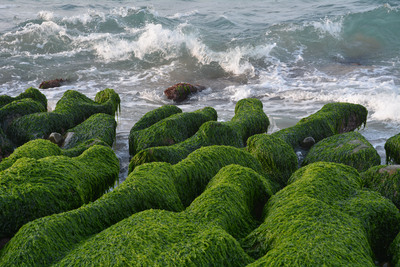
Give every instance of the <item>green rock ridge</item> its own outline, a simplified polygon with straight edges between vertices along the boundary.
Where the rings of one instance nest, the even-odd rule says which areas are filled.
[[[378,153],[372,145],[358,132],[349,132],[347,133],[339,134],[328,137],[322,140],[313,146],[307,154],[302,164],[302,166],[315,162],[320,161],[333,162],[345,164],[354,167],[360,172],[365,171],[371,167],[380,165],[381,159]]]
[[[389,164],[391,163],[400,164],[400,133],[388,139],[384,146],[386,153],[386,163]]]
[[[119,169],[119,162],[111,148],[103,146],[93,146],[76,158],[56,155],[62,153],[56,145],[42,145],[47,140],[39,140],[40,146],[34,146],[38,143],[30,143],[32,154],[27,156],[29,149],[16,151],[17,155],[14,163],[0,172],[0,237],[12,237],[22,225],[37,218],[77,208],[86,203],[93,201],[102,195],[118,179]],[[39,151],[43,148],[46,150]]]
[[[5,95],[1,95],[0,98],[0,108],[15,101],[25,99],[30,99],[38,102],[42,104],[44,106],[43,107],[47,108],[47,99],[38,89],[31,87],[27,89],[27,90],[16,97],[12,97]]]
[[[210,182],[206,189],[186,210],[179,213],[159,210],[149,210],[138,213],[118,223],[80,244],[59,262],[57,266],[76,265],[86,266],[117,265],[156,266],[184,266],[188,265],[197,266],[235,266],[248,264],[253,260],[244,252],[236,238],[251,231],[257,225],[255,215],[257,206],[265,203],[272,193],[265,185],[265,178],[261,176],[251,169],[236,165],[230,165],[220,170]]]
[[[265,218],[263,223],[243,240],[243,245],[249,255],[257,260],[250,266],[375,266],[375,259],[387,260],[386,252],[388,247],[400,229],[400,213],[391,201],[383,197],[379,193],[362,189],[362,181],[358,172],[352,167],[336,163],[318,162],[306,166],[296,171],[291,177],[286,187],[270,198],[264,210]]]
[[[313,137],[317,143],[318,142],[323,139],[332,135],[352,131],[366,124],[366,121],[368,112],[364,106],[358,104],[344,103],[336,102],[338,103],[330,103],[325,105],[317,112],[307,117],[302,119],[295,125],[281,130],[272,134],[277,137],[282,139],[294,148],[299,147],[302,141],[307,137]]]
[[[210,146],[198,149],[176,165],[160,162],[148,163],[137,167],[120,186],[93,202],[74,210],[37,219],[23,226],[0,253],[0,265],[19,265],[23,263],[34,266],[40,266],[54,264],[70,253],[80,243],[95,238],[97,234],[124,219],[138,212],[150,209],[161,209],[178,212],[182,211],[192,203],[194,199],[202,193],[211,179],[225,166],[232,164],[237,164],[251,169],[260,174],[264,173],[260,164],[252,155],[243,150],[227,146]],[[266,188],[270,188],[270,182],[264,178],[263,182]]]
[[[144,163],[161,161],[175,164],[182,160],[192,152],[201,147],[213,145],[227,145],[241,148],[246,145],[246,140],[252,135],[266,132],[269,125],[269,119],[263,110],[263,106],[260,100],[256,99],[243,99],[237,102],[235,109],[235,115],[230,121],[224,122],[218,122],[212,121],[204,123],[196,133],[191,137],[182,142],[166,147],[151,147],[139,152],[131,159],[129,171],[132,171],[135,167]]]
[[[97,93],[94,101],[79,92],[70,90],[66,91],[61,99],[57,103],[54,112],[42,112],[30,114],[24,116],[16,119],[10,124],[6,132],[12,141],[18,145],[20,145],[34,139],[45,139],[53,132],[64,133],[69,129],[77,125],[96,113],[105,113],[114,116],[119,109],[120,99],[117,93],[112,89],[106,89]]]
[[[129,137],[129,151],[132,156],[141,151],[149,147],[168,146],[181,142],[193,135],[205,121],[217,120],[217,112],[212,107],[206,107],[206,108],[192,112],[177,113],[159,121],[144,129],[131,131]],[[167,108],[162,108],[157,114],[165,110]],[[151,117],[150,114],[145,117]],[[145,120],[141,120],[140,123]]]

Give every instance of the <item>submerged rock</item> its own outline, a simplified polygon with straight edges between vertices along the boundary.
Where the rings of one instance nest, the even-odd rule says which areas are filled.
[[[381,159],[378,153],[372,145],[358,132],[350,132],[348,133],[339,134],[328,137],[314,145],[310,150],[302,163],[302,166],[319,161],[342,163],[354,167],[360,172],[365,171],[371,167],[381,164]]]
[[[46,89],[50,88],[59,87],[64,83],[67,81],[63,79],[55,79],[53,80],[43,81],[39,86],[40,89]]]
[[[180,102],[186,100],[189,95],[196,92],[200,92],[206,88],[204,86],[196,85],[192,85],[188,83],[178,83],[166,89],[164,92],[168,99],[170,99],[176,102]]]
[[[301,142],[300,146],[304,149],[309,149],[316,143],[314,138],[312,137],[307,137]]]
[[[64,139],[60,133],[52,132],[54,133],[51,133],[48,139],[50,141],[53,143],[58,145],[59,146],[63,145]]]

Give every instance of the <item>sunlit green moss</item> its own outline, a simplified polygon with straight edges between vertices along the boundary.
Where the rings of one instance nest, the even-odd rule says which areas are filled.
[[[386,143],[385,142],[386,159],[386,163],[389,164],[391,163],[400,164],[400,133],[388,139]]]
[[[366,124],[367,112],[366,108],[361,105],[348,103],[330,103],[323,106],[321,110],[307,117],[300,120],[295,126],[284,129],[271,134],[283,140],[289,144],[294,148],[298,147],[305,137],[313,137],[317,143],[318,142],[323,139],[332,135],[352,131]]]
[[[54,112],[41,112],[27,115],[14,120],[7,130],[8,135],[16,144],[21,145],[26,142],[34,139],[47,138],[48,135],[53,132],[65,133],[69,129],[84,121],[92,115],[96,113],[105,113],[114,116],[115,112],[119,109],[120,101],[119,96],[111,89],[105,89],[97,94],[96,98],[98,102],[92,100],[79,92],[70,90],[66,91],[61,99],[57,103]],[[107,100],[104,98],[108,96]]]
[[[147,128],[136,131],[131,131],[129,137],[129,149],[132,156],[141,151],[149,147],[168,146],[181,142],[193,135],[199,128],[205,122],[217,119],[217,115],[216,110],[210,107],[206,107],[206,108],[192,112],[178,113],[170,116],[155,123]]]
[[[400,165],[381,165],[379,166],[375,166],[362,173],[363,182],[366,187],[378,192],[382,195],[389,199],[400,209]]]
[[[13,165],[0,172],[0,237],[11,236],[24,224],[37,218],[52,214],[74,209],[99,197],[112,185],[118,177],[119,171],[119,162],[111,148],[100,146],[95,146],[85,151],[80,157],[72,158],[61,156],[52,156],[38,159],[23,157],[16,160]],[[58,153],[56,148],[45,146],[47,151],[42,153]],[[17,150],[17,154],[23,154],[23,152]],[[42,155],[36,153],[37,158]]]
[[[282,187],[286,186],[287,181],[293,172],[297,169],[298,165],[297,157],[292,147],[282,140],[272,135],[263,134],[259,134],[251,137],[247,140],[247,150],[256,158],[261,162],[264,171],[275,181]]]
[[[181,113],[182,111],[180,108],[174,105],[164,105],[147,113],[137,122],[135,124],[131,129],[130,132],[132,135],[132,132],[141,130],[147,128],[156,123],[174,114]]]
[[[258,259],[252,265],[259,266],[374,266],[375,255],[379,260],[387,260],[384,252],[400,228],[400,214],[396,207],[387,199],[374,192],[362,190],[362,182],[358,172],[353,168],[342,164],[323,162],[316,162],[300,169],[291,176],[286,187],[271,197],[265,208],[265,216],[264,223],[243,240],[243,244],[249,254]]]
[[[265,179],[253,170],[236,165],[231,165],[222,169],[211,181],[205,192],[190,205],[186,210],[179,213],[159,210],[149,210],[138,213],[114,225],[95,236],[81,243],[72,250],[56,265],[63,266],[67,265],[94,266],[106,265],[111,266],[121,264],[126,265],[149,266],[183,266],[187,265],[198,266],[235,266],[249,264],[252,260],[243,250],[240,245],[232,236],[240,236],[254,228],[256,224],[254,215],[258,206],[262,206],[270,196],[272,192],[265,188]]]
[[[302,163],[302,166],[319,161],[333,162],[342,163],[354,167],[360,172],[365,171],[371,167],[381,164],[381,159],[378,153],[370,143],[358,132],[350,132],[341,134],[334,135],[323,140],[314,145],[310,150]]]
[[[205,122],[200,128],[192,137],[180,143],[166,147],[152,147],[144,150],[135,155],[131,160],[129,170],[131,171],[137,166],[146,162],[164,161],[172,164],[176,164],[192,152],[201,147],[213,145],[227,145],[237,147],[244,147],[248,138],[253,135],[259,133],[263,133],[267,131],[269,124],[269,120],[267,116],[263,111],[263,106],[260,100],[256,99],[243,99],[236,104],[235,111],[235,115],[230,122]]]
[[[209,146],[197,150],[189,155],[186,159],[175,165],[158,162],[138,166],[127,178],[123,183],[111,192],[104,195],[99,199],[75,210],[38,219],[25,225],[21,229],[0,253],[0,264],[18,265],[22,263],[30,265],[48,265],[59,261],[75,247],[85,240],[137,212],[149,209],[163,209],[173,211],[181,211],[186,207],[191,204],[194,199],[203,192],[208,183],[218,172],[223,167],[232,164],[238,164],[252,169],[258,173],[262,173],[262,168],[259,162],[247,152],[233,147],[223,146]],[[262,180],[267,191],[271,187],[270,183],[266,178]],[[247,186],[241,190],[258,190]],[[257,214],[261,212],[252,209],[251,214]],[[226,224],[229,219],[223,219],[220,224]],[[263,205],[255,200],[258,209]],[[228,226],[234,229],[238,226]],[[241,184],[246,185],[247,181]]]
[[[44,106],[43,107],[47,108],[47,99],[45,95],[41,93],[38,89],[31,87],[16,97],[12,97],[5,95],[0,95],[0,108],[14,101],[19,100],[26,99],[28,98],[38,102],[42,104]]]

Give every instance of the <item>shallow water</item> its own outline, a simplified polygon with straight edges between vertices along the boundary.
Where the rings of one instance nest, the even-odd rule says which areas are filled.
[[[41,81],[59,78],[69,79],[69,83],[59,88],[42,90],[49,100],[51,110],[65,91],[70,89],[79,91],[93,98],[97,91],[107,88],[114,88],[122,96],[121,113],[118,118],[117,141],[114,147],[121,162],[122,171],[120,181],[125,179],[129,159],[127,138],[130,128],[147,112],[161,105],[171,103],[163,94],[163,90],[178,82],[202,84],[208,88],[178,105],[186,112],[209,106],[216,108],[220,120],[228,120],[233,117],[235,102],[246,97],[256,97],[263,102],[265,111],[271,122],[269,133],[293,125],[301,118],[316,112],[326,103],[340,101],[362,104],[369,110],[367,127],[360,132],[376,147],[384,162],[384,144],[388,138],[400,132],[400,52],[400,36],[397,29],[400,24],[399,1],[313,1],[301,0],[293,1],[277,0],[244,2],[236,0],[168,1],[164,0],[150,1],[69,1],[17,0],[0,3],[0,94],[17,95],[30,86],[38,87]]]

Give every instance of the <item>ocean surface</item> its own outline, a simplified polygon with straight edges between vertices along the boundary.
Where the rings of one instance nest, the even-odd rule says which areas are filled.
[[[129,160],[127,139],[130,129],[146,112],[165,104],[173,104],[163,94],[164,89],[180,81],[203,85],[208,88],[178,105],[184,111],[192,111],[209,105],[217,110],[220,122],[233,118],[235,103],[242,98],[253,97],[260,99],[271,122],[269,133],[294,125],[300,119],[317,111],[326,103],[337,101],[363,104],[369,111],[367,126],[360,131],[378,151],[385,163],[384,144],[388,138],[400,132],[400,1],[358,0],[317,1],[305,0],[187,0],[125,1],[83,0],[79,1],[43,0],[2,0],[0,4],[0,94],[15,96],[32,86],[37,88],[42,81],[58,78],[69,79],[63,87],[41,90],[48,98],[50,111],[66,90],[78,90],[93,99],[97,91],[112,87],[122,97],[121,112],[118,117],[117,139],[114,148],[121,162],[120,182],[125,179]]]

